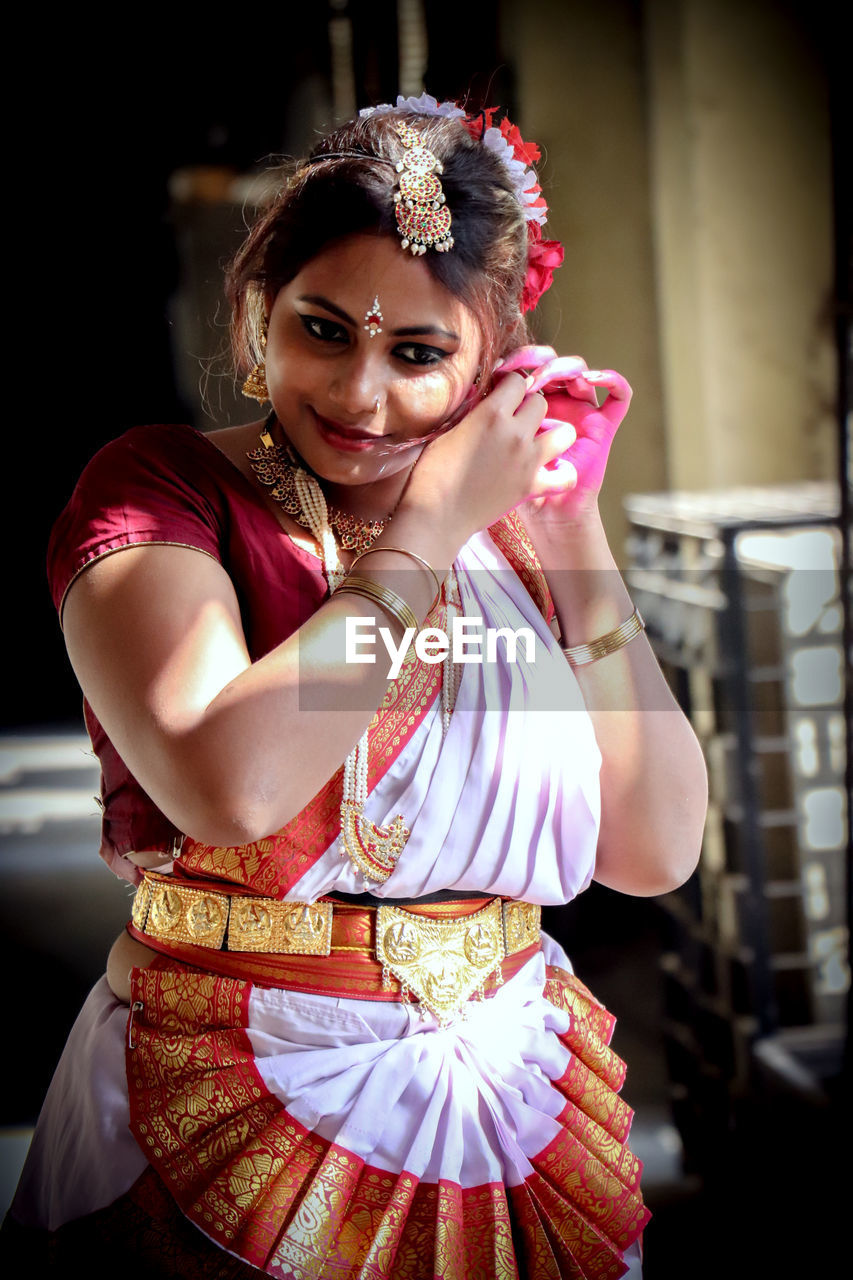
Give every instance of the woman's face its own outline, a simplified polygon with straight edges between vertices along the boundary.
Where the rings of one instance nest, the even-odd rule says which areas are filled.
[[[266,355],[266,379],[274,411],[288,438],[313,471],[335,485],[377,484],[377,496],[413,464],[425,437],[448,420],[473,387],[482,343],[475,315],[433,278],[423,261],[403,251],[395,238],[358,234],[336,243],[311,260],[276,296],[270,313]],[[364,328],[377,300],[381,318],[374,336]]]

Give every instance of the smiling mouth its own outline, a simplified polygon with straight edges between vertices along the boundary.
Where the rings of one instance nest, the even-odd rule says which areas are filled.
[[[351,427],[347,427],[324,418],[315,411],[312,411],[321,436],[328,440],[337,447],[356,451],[360,451],[388,443],[389,437],[383,434],[369,432]]]

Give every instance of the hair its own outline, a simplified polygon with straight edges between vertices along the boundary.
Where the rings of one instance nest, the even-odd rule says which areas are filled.
[[[483,337],[483,370],[490,370],[500,357],[529,337],[520,304],[526,271],[528,242],[525,215],[504,164],[490,149],[473,139],[458,119],[393,110],[354,119],[324,137],[307,158],[292,165],[274,202],[257,220],[226,274],[226,293],[232,309],[232,348],[237,368],[244,371],[263,359],[262,331],[268,302],[311,260],[332,243],[352,234],[373,232],[398,238],[395,214],[396,165],[405,151],[395,126],[403,119],[417,128],[424,143],[442,163],[441,183],[452,218],[453,248],[442,254],[431,249],[421,258],[435,279],[469,308],[476,317]]]

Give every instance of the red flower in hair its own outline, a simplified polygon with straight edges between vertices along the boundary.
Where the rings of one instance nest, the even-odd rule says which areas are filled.
[[[507,167],[527,221],[528,241],[528,263],[520,308],[524,314],[533,309],[552,283],[553,273],[564,261],[564,247],[557,240],[543,240],[541,225],[547,214],[547,205],[532,167],[540,160],[540,149],[535,143],[525,142],[517,126],[505,117],[496,126],[493,119],[501,108],[491,107],[461,121],[473,139],[483,142],[493,150]],[[486,138],[488,130],[496,131]],[[499,134],[502,144],[494,135]]]
[[[468,116],[461,121],[474,141],[480,142],[485,131],[493,126],[494,115],[501,109],[498,107],[485,108],[474,116]]]
[[[534,308],[552,283],[553,273],[564,261],[564,250],[560,241],[547,241],[542,239],[541,229],[538,223],[532,222],[528,224],[528,266],[522,294],[521,309],[524,314]]]
[[[535,165],[539,160],[541,154],[539,147],[534,143],[525,143],[517,126],[505,118],[500,123],[500,131],[509,145],[513,148],[515,159],[522,161],[527,166]]]

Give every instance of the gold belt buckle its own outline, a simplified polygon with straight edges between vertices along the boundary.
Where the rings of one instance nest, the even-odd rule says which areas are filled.
[[[454,919],[430,919],[393,906],[380,906],[377,911],[376,934],[376,956],[383,966],[383,982],[389,986],[391,973],[401,982],[404,995],[408,990],[434,1015],[441,1026],[447,1025],[475,992],[483,993],[485,982],[493,972],[501,982],[501,962],[505,955],[502,904],[497,899],[474,914]]]

